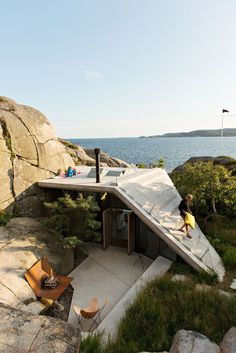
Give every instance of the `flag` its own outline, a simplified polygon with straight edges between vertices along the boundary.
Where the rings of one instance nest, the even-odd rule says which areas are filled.
[[[225,109],[222,109],[222,113],[229,113],[229,111]]]

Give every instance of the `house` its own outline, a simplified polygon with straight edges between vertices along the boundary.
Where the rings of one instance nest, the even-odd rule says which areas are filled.
[[[191,266],[197,270],[217,273],[220,280],[222,280],[225,272],[221,259],[204,235],[198,226],[191,231],[192,239],[187,238],[177,230],[183,222],[179,215],[178,206],[181,198],[165,170],[160,168],[148,169],[139,169],[135,167],[127,168],[114,168],[108,167],[99,170],[99,176],[95,168],[86,166],[76,167],[80,173],[73,177],[69,178],[56,177],[38,182],[39,188],[59,189],[93,193],[101,205],[101,218],[103,226],[103,247],[105,251],[111,244],[127,248],[127,253],[131,254],[134,250],[154,259],[161,255],[173,261],[179,256]]]

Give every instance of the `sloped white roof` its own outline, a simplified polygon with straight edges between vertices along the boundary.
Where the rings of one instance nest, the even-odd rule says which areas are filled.
[[[129,197],[143,209],[143,210],[148,216],[148,226],[152,222],[157,226],[158,230],[157,232],[164,241],[168,239],[168,244],[181,256],[184,251],[189,256],[189,261],[185,258],[192,266],[198,268],[199,266],[199,260],[202,264],[201,268],[205,270],[205,266],[217,273],[220,279],[222,280],[225,272],[222,262],[218,254],[209,242],[197,225],[195,229],[190,231],[193,239],[188,239],[183,233],[178,230],[183,223],[182,219],[179,214],[178,206],[181,200],[181,198],[168,175],[164,169],[155,169],[138,180],[138,178],[132,182],[132,178],[129,180],[119,182],[118,187]],[[197,262],[197,266],[193,266],[193,262]],[[170,241],[172,240],[172,245]]]

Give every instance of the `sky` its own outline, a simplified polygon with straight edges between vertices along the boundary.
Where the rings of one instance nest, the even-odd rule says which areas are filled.
[[[9,97],[20,103],[32,106],[44,113],[55,128],[58,136],[68,138],[141,136],[200,129],[220,128],[222,108],[230,110],[232,114],[236,113],[236,0],[42,0],[38,1],[26,0],[0,0],[0,95]],[[227,115],[224,120],[225,127],[236,127],[236,116]]]

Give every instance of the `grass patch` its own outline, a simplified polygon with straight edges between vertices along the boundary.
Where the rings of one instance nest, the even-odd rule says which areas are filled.
[[[102,343],[102,334],[98,333],[96,334],[91,334],[81,341],[80,350],[81,353],[101,353],[103,352]]]
[[[124,317],[121,321],[119,326],[117,339],[113,342],[109,342],[101,351],[101,344],[99,347],[101,353],[134,353],[142,351],[169,351],[174,335],[179,329],[194,330],[199,332],[205,335],[215,342],[219,343],[228,329],[236,324],[236,295],[229,298],[219,294],[218,290],[212,289],[205,291],[195,291],[196,283],[191,280],[184,282],[174,282],[170,280],[170,275],[163,278],[154,280],[147,285],[137,296],[134,302],[128,308]],[[88,350],[88,345],[84,343],[81,353],[93,353],[95,350]],[[90,341],[89,345],[94,349]]]
[[[210,238],[210,240],[213,239],[218,239],[228,244],[236,247],[236,219],[234,218],[229,218],[225,216],[219,215],[213,215],[207,222],[202,218],[198,218],[198,222],[203,232],[203,233],[207,234]]]
[[[218,277],[216,273],[211,274],[207,273],[204,271],[200,272],[195,270],[182,260],[180,258],[179,262],[174,263],[173,262],[169,271],[172,275],[177,274],[185,275],[194,282],[196,283],[200,283],[209,285],[213,285],[218,283]]]
[[[221,285],[226,288],[232,283],[232,279],[236,277],[236,219],[232,217],[231,218],[217,214],[209,218],[207,222],[202,218],[198,219],[198,222],[204,234],[205,233],[212,245],[220,255],[223,261],[226,270],[226,274],[224,278],[224,283]]]
[[[233,270],[236,270],[236,248],[231,246],[227,246],[224,251],[223,258],[222,257],[224,265],[225,263],[226,268]]]

